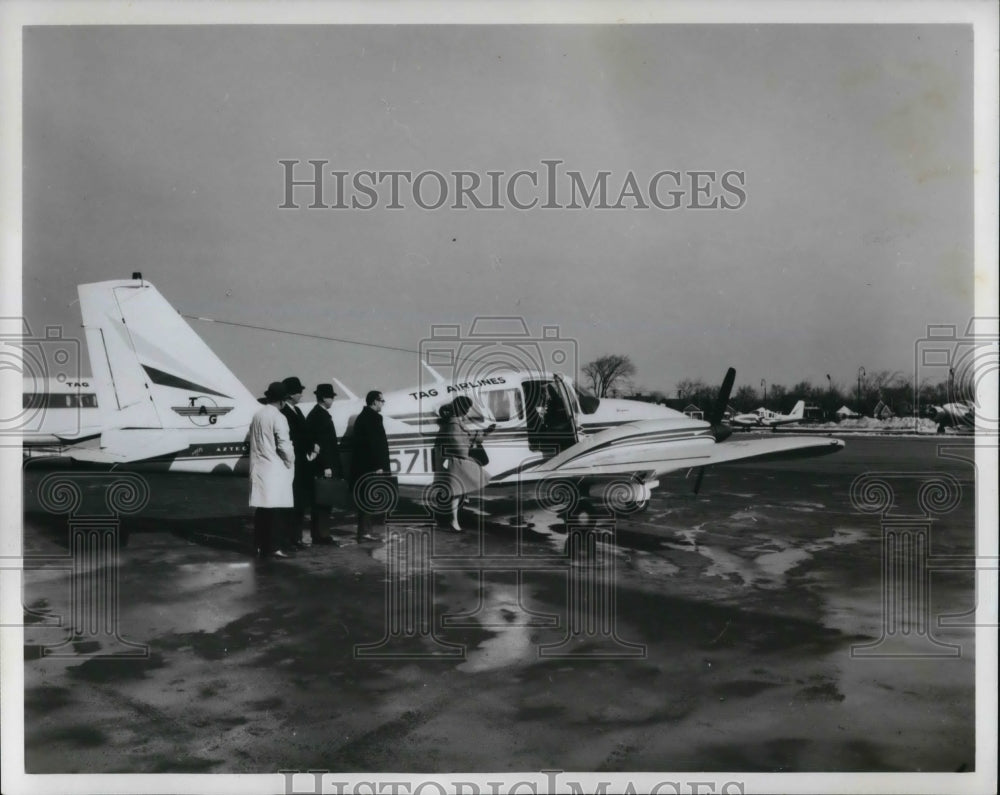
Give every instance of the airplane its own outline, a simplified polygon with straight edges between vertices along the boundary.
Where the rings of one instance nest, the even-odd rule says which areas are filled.
[[[415,388],[386,391],[382,414],[390,448],[391,468],[399,483],[400,496],[441,504],[432,492],[435,487],[434,448],[441,409],[461,393],[474,400],[470,420],[493,430],[484,440],[490,479],[481,496],[514,496],[543,502],[558,494],[619,506],[624,510],[642,509],[663,474],[684,469],[698,471],[697,490],[706,466],[746,459],[825,455],[843,449],[843,441],[817,436],[725,441],[731,432],[721,421],[736,372],[730,368],[710,421],[695,420],[664,406],[621,399],[596,398],[575,385],[570,377],[540,369],[517,369],[482,360],[467,371],[478,374],[449,381],[422,362],[434,379]],[[65,451],[74,460],[147,470],[246,475],[249,467],[248,426],[261,403],[228,369],[151,283],[134,273],[133,278],[78,285],[78,293],[102,428],[100,435]],[[345,388],[346,399],[335,401],[330,410],[340,442],[345,472],[351,453],[353,423],[365,402]],[[558,443],[540,427],[542,396],[547,392],[560,402],[571,423],[571,438]]]
[[[929,417],[938,424],[937,433],[944,433],[947,427],[953,427],[957,429],[973,429],[975,424],[975,407],[969,402],[953,402],[938,406],[931,406],[928,410]]]
[[[798,400],[790,413],[786,415],[768,410],[762,407],[751,413],[739,414],[731,418],[730,423],[738,427],[745,428],[760,427],[773,428],[783,425],[801,422],[804,418],[805,401]]]
[[[88,377],[68,378],[25,378],[23,380],[22,403],[22,414],[18,421],[21,429],[23,456],[27,459],[62,455],[68,447],[98,438],[101,432],[101,424],[96,395]]]

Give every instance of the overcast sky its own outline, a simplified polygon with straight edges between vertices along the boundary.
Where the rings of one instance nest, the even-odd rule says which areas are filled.
[[[24,313],[34,330],[53,323],[79,329],[75,285],[143,272],[182,313],[415,349],[437,323],[468,326],[476,316],[523,316],[533,334],[553,325],[576,344],[581,363],[610,352],[630,354],[638,369],[636,385],[670,392],[682,378],[719,382],[729,364],[738,368],[737,384],[854,381],[858,367],[913,372],[914,345],[931,323],[964,326],[973,313],[972,30],[965,26],[646,26],[601,26],[28,28],[24,36]],[[421,209],[404,185],[402,209],[388,209],[385,185],[374,209],[279,209],[285,190],[282,160],[325,160],[329,171],[442,171],[545,173],[542,159],[556,159],[590,183],[605,170],[613,204],[631,171],[643,192],[658,171],[742,171],[745,200],[738,209],[686,209],[647,208],[535,209]],[[356,391],[407,386],[420,376],[416,355],[193,322],[195,328],[253,391],[292,373],[311,385],[337,375]],[[521,181],[520,195],[546,197]],[[312,193],[297,189],[297,201],[306,206]]]

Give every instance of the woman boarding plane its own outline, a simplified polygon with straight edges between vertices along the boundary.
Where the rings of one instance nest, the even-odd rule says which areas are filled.
[[[468,494],[481,491],[489,483],[489,476],[483,468],[484,460],[480,457],[474,457],[477,444],[481,450],[482,439],[496,428],[495,422],[482,432],[473,431],[465,420],[474,402],[466,395],[459,395],[448,405],[442,406],[439,411],[441,427],[436,441],[434,458],[437,475],[436,481],[450,497],[450,529],[457,533],[463,532],[458,520],[460,505]]]

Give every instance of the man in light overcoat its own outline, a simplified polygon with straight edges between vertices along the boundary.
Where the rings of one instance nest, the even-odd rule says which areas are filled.
[[[262,408],[257,411],[251,422],[249,431],[250,463],[250,505],[254,510],[255,545],[258,556],[264,558],[283,558],[288,556],[275,544],[275,539],[283,537],[286,524],[293,505],[294,452],[290,438],[288,422],[281,412],[287,394],[282,382],[272,382],[265,392]]]

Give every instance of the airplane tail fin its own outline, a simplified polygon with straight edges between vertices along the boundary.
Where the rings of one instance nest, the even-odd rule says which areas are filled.
[[[804,415],[805,402],[802,400],[797,401],[789,415],[789,418],[794,419],[802,419]]]
[[[226,367],[151,283],[139,279],[82,284],[78,288],[83,323],[102,423],[105,429],[159,429],[230,428],[246,426],[259,406],[255,398]]]

